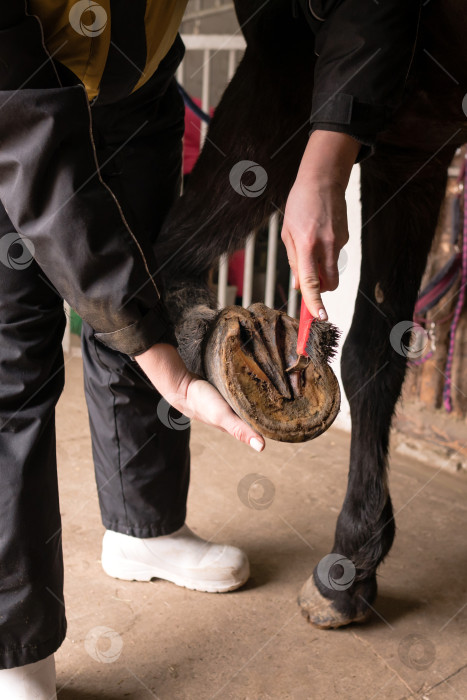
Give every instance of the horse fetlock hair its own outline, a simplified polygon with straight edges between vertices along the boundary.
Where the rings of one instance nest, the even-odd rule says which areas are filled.
[[[207,286],[200,281],[196,282],[184,280],[166,290],[164,297],[171,319],[174,324],[179,352],[188,369],[198,375],[204,376],[203,359],[203,349],[220,313],[214,296]]]

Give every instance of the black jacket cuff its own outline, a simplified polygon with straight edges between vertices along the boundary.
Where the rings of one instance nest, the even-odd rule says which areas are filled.
[[[319,93],[313,96],[313,100],[311,120],[312,128],[310,133],[317,130],[333,131],[348,134],[362,144],[356,162],[360,162],[373,154],[377,134],[385,128],[388,116],[388,111],[385,107],[360,101],[353,96],[345,93],[330,94],[326,93]]]
[[[360,101],[350,94],[342,93],[331,94],[327,93],[317,93],[313,97],[311,121],[313,125],[316,122],[332,124],[350,125],[355,133],[361,132],[376,138],[376,134],[384,129],[388,116],[387,109],[383,106]]]
[[[139,355],[147,350],[153,345],[157,343],[167,343],[176,347],[178,346],[173,327],[169,319],[164,307],[161,305],[146,313],[141,319],[125,327],[112,332],[103,333],[101,332],[95,332],[95,338],[109,347],[119,352],[133,356]]]

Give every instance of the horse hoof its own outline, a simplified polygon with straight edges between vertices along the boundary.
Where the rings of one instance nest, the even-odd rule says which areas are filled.
[[[368,620],[371,614],[371,610],[369,609],[352,617],[348,617],[336,609],[333,604],[333,601],[322,596],[313,579],[312,575],[301,588],[298,598],[298,603],[301,608],[302,614],[312,626],[322,630],[329,629],[334,629],[348,625],[352,623],[362,623]]]
[[[297,358],[296,352],[298,321],[279,311],[272,310],[262,304],[255,304],[246,309],[235,306],[224,309],[217,319],[204,349],[204,371],[207,378],[220,392],[236,413],[262,435],[276,440],[288,442],[302,442],[316,437],[329,428],[337,415],[340,405],[340,394],[337,379],[327,363],[332,346],[328,355],[321,351],[320,342],[308,367],[301,372],[287,373],[287,368],[294,364]],[[318,322],[314,333],[323,333],[335,339],[335,331],[331,325]]]

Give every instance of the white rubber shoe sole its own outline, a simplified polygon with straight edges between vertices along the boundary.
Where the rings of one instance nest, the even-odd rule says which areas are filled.
[[[173,535],[144,539],[133,537],[107,530],[103,538],[102,565],[105,573],[114,578],[125,580],[148,581],[155,579],[162,579],[191,590],[213,593],[222,593],[235,590],[245,584],[249,577],[250,571],[247,557],[240,549],[226,545],[208,543],[200,538],[185,525]]]

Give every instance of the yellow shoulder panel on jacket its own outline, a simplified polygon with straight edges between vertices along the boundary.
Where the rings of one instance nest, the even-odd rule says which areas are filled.
[[[90,100],[98,94],[100,82],[104,71],[110,44],[111,25],[110,0],[99,0],[99,4],[92,0],[28,0],[28,12],[37,16],[42,24],[46,46],[50,54],[73,72],[83,82]]]
[[[42,24],[46,46],[50,54],[73,72],[83,82],[90,100],[97,96],[106,65],[111,39],[111,0],[35,0],[28,0],[28,12],[37,16]],[[188,0],[147,0],[144,17],[146,42],[146,62],[144,70],[133,91],[142,86],[154,73],[174,42]],[[132,31],[131,12],[128,17],[127,30]]]
[[[162,59],[166,56],[176,37],[188,0],[147,0],[145,19],[145,25],[147,52],[147,59],[144,72],[134,89],[133,92],[139,88],[153,75]]]

